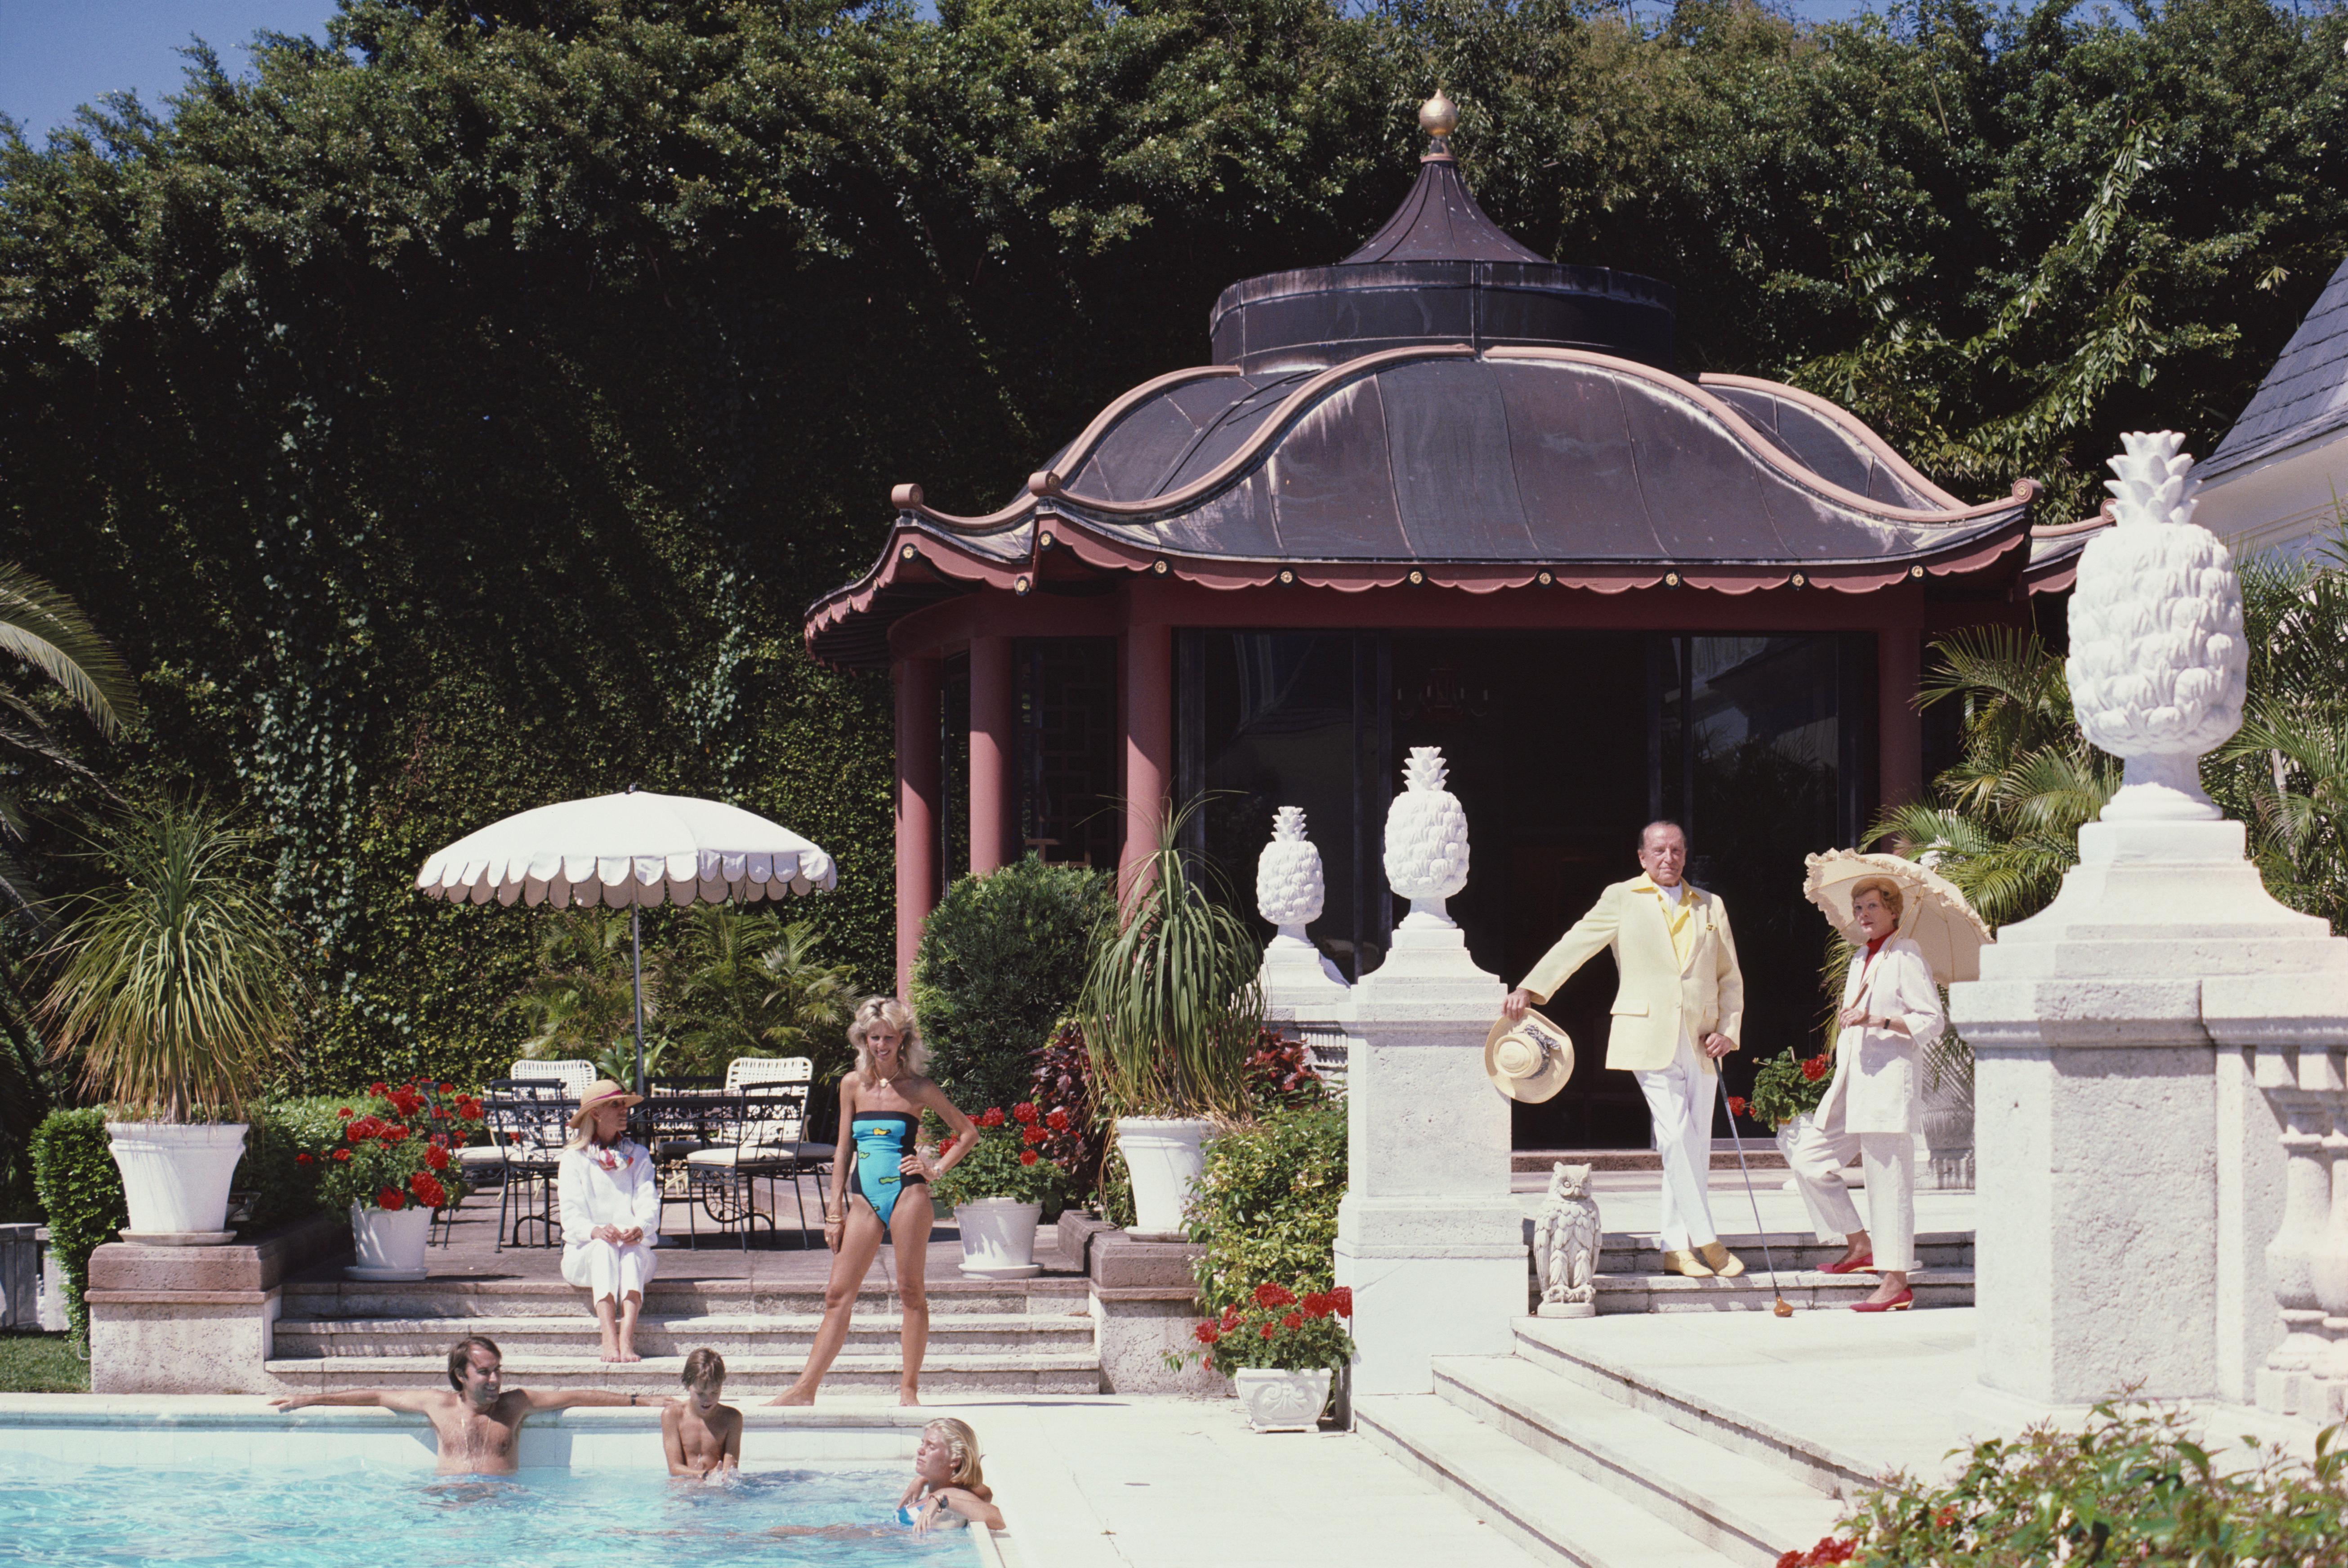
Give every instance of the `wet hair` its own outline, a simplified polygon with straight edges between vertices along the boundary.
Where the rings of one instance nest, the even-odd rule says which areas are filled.
[[[899,1060],[905,1073],[917,1076],[925,1073],[928,1061],[927,1046],[921,1040],[918,1023],[912,1009],[891,996],[872,996],[861,1002],[846,1033],[856,1052],[856,1071],[860,1082],[869,1087],[880,1082],[870,1051],[865,1043],[869,1031],[877,1024],[887,1024],[900,1038]]]
[[[462,1393],[465,1384],[465,1377],[472,1354],[476,1349],[484,1350],[501,1363],[502,1354],[496,1343],[485,1336],[472,1335],[462,1337],[454,1343],[448,1353],[448,1370],[451,1388]]]
[[[923,1434],[937,1433],[942,1438],[953,1465],[950,1484],[984,1495],[979,1443],[973,1430],[965,1421],[952,1418],[941,1418],[927,1423]]]
[[[1869,892],[1878,893],[1896,925],[1904,914],[1904,900],[1902,891],[1897,881],[1888,876],[1871,876],[1860,880],[1852,886],[1852,898],[1854,908],[1859,896]]]
[[[681,1379],[685,1387],[697,1390],[715,1385],[722,1385],[726,1376],[726,1370],[722,1357],[711,1348],[704,1347],[694,1350],[685,1360]]]
[[[1669,828],[1679,835],[1684,849],[1688,845],[1688,835],[1684,825],[1675,820],[1667,818],[1660,818],[1650,822],[1642,827],[1638,835],[1637,847],[1642,853],[1647,848],[1648,835],[1658,828]]]

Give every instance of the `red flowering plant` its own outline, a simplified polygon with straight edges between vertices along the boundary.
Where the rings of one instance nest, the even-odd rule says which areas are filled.
[[[1260,1108],[1292,1107],[1322,1100],[1326,1094],[1326,1086],[1312,1063],[1309,1051],[1302,1040],[1285,1038],[1275,1029],[1267,1026],[1259,1032],[1256,1048],[1249,1056],[1246,1066],[1246,1086],[1251,1100]]]
[[[1832,1079],[1832,1060],[1826,1054],[1799,1059],[1790,1048],[1762,1064],[1756,1077],[1749,1100],[1743,1108],[1755,1120],[1780,1129],[1799,1115],[1815,1112],[1824,1099]],[[1739,1109],[1732,1100],[1732,1112]]]
[[[1033,1102],[1020,1102],[1007,1112],[1000,1107],[989,1108],[973,1118],[979,1129],[979,1141],[963,1159],[934,1182],[935,1195],[942,1202],[958,1205],[991,1198],[1047,1204],[1066,1193],[1068,1182],[1066,1170],[1043,1153],[1051,1134],[1044,1112]]]
[[[395,1211],[413,1206],[433,1209],[455,1206],[467,1193],[457,1153],[481,1126],[483,1111],[478,1100],[448,1084],[418,1080],[404,1084],[376,1083],[337,1110],[341,1132],[327,1147],[304,1149],[294,1154],[295,1163],[315,1178],[319,1201],[326,1213],[341,1214],[353,1205]]]
[[[1219,1315],[1200,1320],[1191,1331],[1196,1348],[1168,1354],[1168,1364],[1176,1369],[1193,1360],[1208,1364],[1226,1377],[1242,1368],[1300,1370],[1318,1368],[1340,1369],[1352,1359],[1352,1341],[1344,1319],[1350,1319],[1353,1302],[1350,1287],[1297,1293],[1277,1283],[1263,1283],[1240,1301],[1226,1306]]]
[[[1091,1194],[1099,1184],[1106,1143],[1091,1094],[1089,1054],[1080,1027],[1071,1020],[1060,1023],[1049,1042],[1037,1053],[1029,1098],[1040,1112],[1045,1136],[1035,1146],[1041,1157],[1055,1162],[1066,1173],[1071,1194]]]

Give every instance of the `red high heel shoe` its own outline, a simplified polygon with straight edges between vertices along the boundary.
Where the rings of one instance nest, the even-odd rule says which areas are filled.
[[[1854,1306],[1850,1310],[1859,1313],[1875,1313],[1910,1310],[1913,1301],[1912,1288],[1904,1288],[1898,1296],[1886,1302],[1863,1301]]]
[[[1869,1253],[1855,1259],[1839,1260],[1825,1266],[1820,1272],[1832,1275],[1839,1275],[1862,1271],[1873,1271],[1872,1255]]]

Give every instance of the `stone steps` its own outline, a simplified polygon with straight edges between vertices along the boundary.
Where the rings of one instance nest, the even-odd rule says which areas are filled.
[[[508,1317],[374,1319],[281,1318],[274,1327],[273,1356],[283,1360],[330,1357],[403,1357],[443,1354],[458,1328],[492,1337],[508,1357],[527,1353],[563,1355],[593,1339],[592,1322],[574,1314],[565,1318],[541,1315]],[[731,1361],[739,1357],[805,1355],[821,1320],[818,1314],[673,1316],[655,1314],[640,1318],[634,1343],[645,1356],[680,1356],[705,1346]],[[1095,1327],[1087,1311],[1052,1316],[967,1312],[932,1315],[929,1342],[933,1349],[1007,1353],[1032,1350],[1089,1351],[1095,1345]],[[877,1311],[852,1318],[847,1344],[850,1349],[895,1348],[902,1320],[899,1314]]]
[[[942,1351],[933,1347],[924,1359],[921,1382],[924,1391],[949,1392],[1097,1394],[1103,1389],[1097,1351],[1000,1353]],[[650,1357],[633,1364],[606,1364],[592,1354],[569,1355],[508,1354],[502,1365],[509,1387],[550,1388],[601,1388],[668,1395],[679,1389],[684,1361],[679,1356]],[[289,1391],[366,1388],[446,1388],[446,1353],[428,1356],[273,1358],[264,1364],[268,1374]],[[781,1391],[797,1378],[804,1357],[798,1355],[726,1357],[728,1399],[763,1398]],[[848,1351],[836,1360],[824,1381],[826,1390],[873,1392],[896,1389],[902,1365],[893,1348],[885,1353]]]
[[[1594,1276],[1598,1314],[1741,1311],[1770,1311],[1780,1296],[1797,1310],[1849,1308],[1873,1293],[1879,1282],[1874,1274],[1829,1275],[1811,1270],[1768,1273],[1756,1266],[1734,1278],[1690,1278],[1672,1272]],[[1919,1307],[1968,1307],[1973,1304],[1973,1269],[1966,1268],[1924,1268],[1908,1276]]]
[[[561,1280],[434,1278],[412,1283],[382,1284],[344,1280],[291,1282],[283,1287],[283,1311],[285,1317],[361,1319],[427,1319],[542,1317],[576,1319],[584,1314],[583,1292]],[[645,1313],[654,1316],[819,1316],[824,1294],[819,1284],[767,1283],[752,1280],[655,1280],[646,1292]],[[960,1313],[1063,1313],[1086,1309],[1087,1283],[1079,1276],[1042,1276],[1020,1281],[932,1280],[926,1295],[932,1319]],[[895,1296],[885,1285],[875,1282],[860,1291],[856,1308],[860,1315],[893,1310]]]
[[[1722,1242],[1756,1272],[1765,1267],[1764,1241],[1767,1249],[1767,1260],[1782,1272],[1817,1271],[1840,1257],[1844,1249],[1839,1243],[1819,1243],[1810,1232],[1779,1232],[1724,1234]],[[1663,1272],[1663,1254],[1653,1232],[1613,1232],[1602,1235],[1598,1270],[1601,1274],[1629,1275]],[[1916,1239],[1917,1262],[1925,1269],[1971,1268],[1973,1261],[1973,1235],[1970,1230],[1921,1233]]]

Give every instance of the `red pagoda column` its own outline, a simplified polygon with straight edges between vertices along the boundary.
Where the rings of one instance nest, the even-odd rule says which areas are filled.
[[[1011,639],[1001,636],[975,636],[969,644],[970,717],[968,736],[970,871],[974,875],[987,875],[1006,864],[1012,799],[1010,785],[1014,708]]]
[[[1921,675],[1921,628],[1910,625],[1883,627],[1878,631],[1879,744],[1879,803],[1885,808],[1914,802],[1923,795],[1921,717],[1916,704]]]
[[[1167,623],[1147,618],[1138,606],[1123,637],[1123,660],[1126,748],[1124,788],[1127,798],[1127,827],[1119,876],[1120,893],[1131,887],[1132,869],[1154,852],[1165,801],[1172,778],[1172,635]]]
[[[942,661],[934,653],[901,658],[894,666],[896,779],[895,846],[896,870],[896,987],[899,999],[909,1000],[911,978],[923,924],[937,897],[939,835]]]

